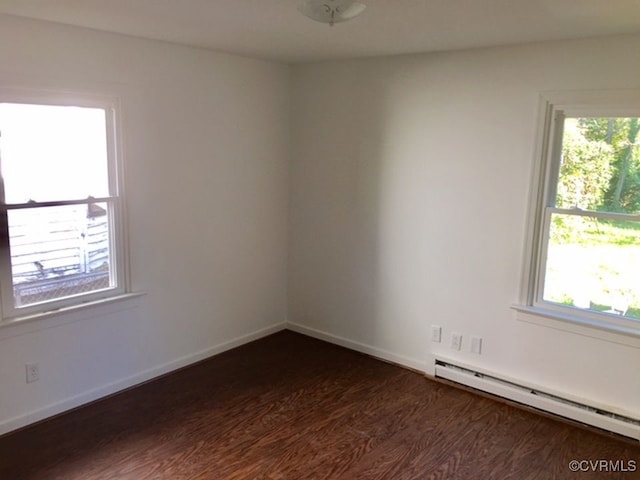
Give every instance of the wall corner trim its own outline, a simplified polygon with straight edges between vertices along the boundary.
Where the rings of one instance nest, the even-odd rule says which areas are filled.
[[[322,331],[296,323],[288,322],[285,327],[292,331],[318,339],[356,351],[404,367],[423,373],[427,371],[427,365],[426,361],[405,356],[376,347]]]

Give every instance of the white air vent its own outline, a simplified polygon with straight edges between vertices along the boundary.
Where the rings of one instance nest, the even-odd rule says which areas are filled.
[[[507,381],[494,376],[488,375],[442,361],[436,359],[435,376],[457,383],[532,407],[625,436],[640,441],[640,420],[619,415],[598,409],[573,401]]]

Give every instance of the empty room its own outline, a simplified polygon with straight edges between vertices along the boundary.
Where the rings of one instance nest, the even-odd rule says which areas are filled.
[[[467,480],[640,479],[640,0],[63,0],[0,0],[0,480],[452,479]]]

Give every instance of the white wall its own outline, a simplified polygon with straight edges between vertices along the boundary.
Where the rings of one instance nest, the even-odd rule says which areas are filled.
[[[289,67],[163,43],[10,17],[0,16],[0,86],[30,86],[115,93],[121,98],[132,281],[133,290],[147,293],[142,297],[106,307],[0,328],[0,433],[143,380],[284,326],[286,311],[286,266],[289,129]],[[41,381],[26,385],[24,363],[39,362]]]
[[[428,371],[434,355],[442,355],[636,415],[640,414],[639,348],[592,337],[588,332],[568,332],[517,320],[509,307],[518,297],[539,92],[543,90],[640,87],[640,38],[633,37],[296,66],[291,85],[287,66],[82,29],[0,16],[0,86],[32,86],[112,92],[122,97],[132,284],[147,295],[121,303],[0,328],[0,433],[101,396],[282,327],[287,312],[286,297],[289,284],[288,318],[292,327]],[[442,324],[446,338],[454,329],[467,335],[462,353],[429,343],[428,326]],[[39,362],[42,380],[25,385],[24,363]],[[470,333],[485,338],[482,356],[467,352]]]
[[[552,90],[640,88],[640,37],[635,36],[444,53],[303,65],[293,68],[289,276],[289,320],[296,329],[431,372],[434,356],[441,356],[636,417],[640,416],[640,343],[624,344],[614,335],[602,340],[592,329],[572,330],[519,321],[510,306],[518,301],[523,261],[531,173],[534,157],[539,93]],[[447,346],[452,330],[465,334],[462,352],[455,352]],[[444,344],[434,344],[429,341],[429,324],[443,326]],[[484,337],[482,356],[469,353],[469,335]]]

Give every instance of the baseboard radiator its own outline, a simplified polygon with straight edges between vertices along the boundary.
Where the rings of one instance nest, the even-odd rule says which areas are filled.
[[[435,371],[436,378],[445,379],[469,387],[543,411],[605,430],[640,441],[640,420],[631,418],[605,411],[551,394],[524,386],[489,375],[465,368],[440,360],[436,360]]]

